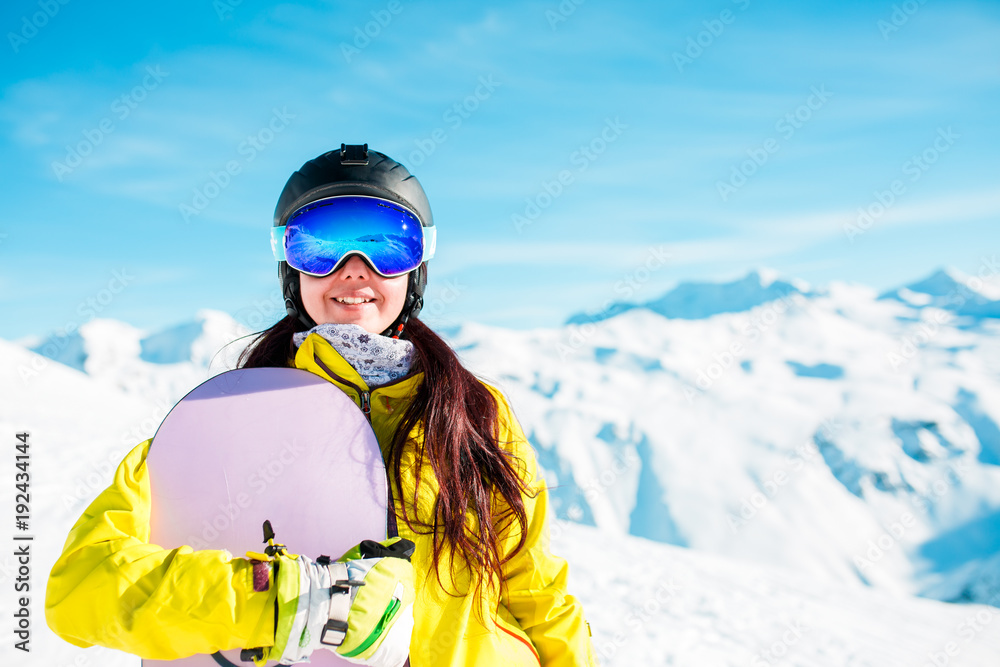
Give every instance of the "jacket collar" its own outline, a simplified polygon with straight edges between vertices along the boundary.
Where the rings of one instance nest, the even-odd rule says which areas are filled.
[[[390,391],[396,395],[406,395],[414,391],[423,379],[423,372],[413,373],[385,385],[371,389],[353,366],[324,338],[318,334],[310,333],[296,351],[293,363],[296,368],[310,371],[336,384],[349,393],[374,392]]]

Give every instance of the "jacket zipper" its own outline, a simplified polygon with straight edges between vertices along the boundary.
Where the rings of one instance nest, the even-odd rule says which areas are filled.
[[[363,389],[355,384],[336,374],[315,354],[314,359],[319,366],[332,378],[350,387],[355,390],[359,397],[360,407],[366,418],[371,423],[372,422],[371,413],[371,405],[370,401],[371,391]]]
[[[369,423],[373,425],[371,414],[371,390],[365,390],[335,373],[320,359],[318,355],[314,354],[314,361],[332,378],[354,389],[358,393],[362,411]],[[392,483],[387,480],[387,536],[394,537],[398,535],[394,506]],[[382,387],[405,380],[406,376],[381,386]]]
[[[370,423],[371,423],[371,416],[370,391],[359,390],[359,392],[361,403],[361,409]]]
[[[401,606],[401,592],[398,591],[401,585],[397,585],[397,589],[383,613],[380,619],[369,635],[354,649],[341,654],[345,657],[355,657],[369,648],[386,632],[386,628],[390,621],[395,617]]]
[[[365,390],[335,373],[318,357],[320,356],[314,354],[314,361],[332,378],[350,387],[356,391],[359,397],[360,407],[368,420],[371,424],[371,390]],[[410,375],[407,375],[380,386],[377,388],[383,388],[403,381],[408,379]]]

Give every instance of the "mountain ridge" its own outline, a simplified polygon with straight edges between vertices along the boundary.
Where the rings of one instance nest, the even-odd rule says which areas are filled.
[[[667,317],[653,308],[633,307],[608,318],[551,329],[513,331],[469,323],[452,330],[448,338],[468,368],[507,392],[549,482],[555,515],[608,530],[754,561],[779,564],[839,582],[860,582],[900,593],[919,593],[945,600],[984,600],[984,580],[1000,574],[1000,562],[980,536],[1000,507],[1000,348],[996,342],[1000,324],[992,317],[972,318],[971,328],[957,312],[938,309],[933,298],[948,298],[957,275],[946,270],[908,284],[913,288],[944,292],[919,303],[889,292],[839,282],[819,287],[760,271],[715,288],[688,288],[679,294],[718,297],[716,307],[678,298],[675,307],[704,317]],[[108,319],[81,326],[79,346],[63,345],[54,358],[101,382],[156,405],[169,405],[211,374],[232,366],[241,343],[212,353],[246,332],[222,312],[201,310],[193,321],[150,333]],[[950,550],[964,555],[961,563],[940,556]],[[897,539],[904,514],[910,517]]]

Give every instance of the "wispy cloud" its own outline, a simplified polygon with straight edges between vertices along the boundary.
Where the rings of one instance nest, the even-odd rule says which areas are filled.
[[[805,275],[842,270],[844,278],[864,282],[877,268],[879,281],[904,280],[923,271],[875,231],[921,227],[925,262],[962,264],[957,252],[944,250],[950,229],[1000,217],[1000,194],[995,194],[996,109],[1000,101],[1000,10],[991,2],[927,3],[902,29],[883,40],[876,23],[893,5],[753,3],[682,73],[670,58],[720,10],[695,3],[582,3],[554,27],[545,15],[559,4],[527,0],[489,7],[441,0],[409,4],[377,29],[368,25],[383,6],[322,2],[237,6],[228,21],[218,21],[210,3],[185,5],[199,20],[170,19],[161,7],[139,5],[109,21],[107,12],[88,12],[73,29],[101,48],[98,56],[53,37],[70,23],[51,26],[52,42],[32,42],[36,54],[0,75],[0,145],[8,159],[3,169],[9,194],[0,229],[28,220],[52,240],[44,250],[55,259],[99,254],[107,245],[78,231],[143,220],[134,234],[116,236],[114,249],[131,258],[149,251],[150,238],[241,239],[266,229],[281,185],[302,162],[345,141],[365,141],[405,162],[427,187],[442,234],[433,276],[480,277],[487,272],[552,270],[554,302],[526,313],[524,322],[564,318],[562,293],[582,300],[639,263],[650,246],[664,244],[671,253],[670,276],[732,276],[760,263],[800,268]],[[877,218],[860,252],[847,253],[843,227],[933,139],[937,127],[951,124],[964,136],[924,180]],[[835,95],[753,172],[738,194],[723,202],[716,188],[776,131],[776,123],[805,104],[812,86],[825,86]],[[510,221],[563,170],[573,170],[573,183],[519,236]],[[234,159],[242,169],[189,226],[177,211]],[[174,310],[188,314],[200,294],[194,258],[178,251]],[[297,118],[250,161],[238,148],[266,127],[274,107],[287,107]],[[107,117],[115,123],[80,165],[60,181],[52,169]],[[146,67],[159,65],[170,75],[121,119],[110,106],[143,82]],[[493,75],[500,85],[488,100],[474,100],[457,127],[444,114],[474,94],[480,77]],[[599,135],[605,120],[618,117],[629,127],[614,144],[602,145]],[[0,283],[31,269],[23,255],[6,255]],[[218,272],[243,270],[247,260],[236,253],[218,253]],[[511,281],[511,303],[528,303],[534,285]],[[58,262],[74,269],[51,284],[87,278],[86,265]],[[571,156],[582,148],[600,152],[582,171]],[[983,232],[982,244],[1000,244],[1000,226]],[[146,34],[155,22],[155,40],[119,38]],[[341,45],[360,49],[349,60]]]

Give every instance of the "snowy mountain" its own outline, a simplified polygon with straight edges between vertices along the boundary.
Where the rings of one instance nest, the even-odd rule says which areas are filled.
[[[880,296],[881,299],[893,299],[919,308],[929,306],[978,319],[983,318],[1000,318],[1000,290],[976,277],[967,276],[952,269],[942,269],[924,279],[901,288],[889,291]],[[999,271],[1000,267],[993,267]]]
[[[775,272],[766,269],[750,271],[744,278],[728,283],[684,282],[657,299],[641,304],[614,302],[600,312],[576,314],[567,319],[567,324],[580,324],[600,321],[637,308],[649,310],[668,318],[689,319],[701,319],[722,313],[742,312],[766,303],[795,294],[806,296],[810,294],[808,285],[799,280],[787,281],[780,280]]]
[[[914,625],[885,626],[885,632],[933,652],[942,634],[927,627],[955,628],[962,620],[946,605],[891,596],[920,595],[947,601],[1000,603],[1000,343],[996,285],[946,270],[882,295],[862,286],[837,283],[816,287],[761,271],[727,284],[686,283],[645,304],[616,304],[617,314],[573,317],[574,324],[552,330],[512,331],[466,323],[448,336],[468,366],[508,392],[550,485],[556,515],[566,521],[562,545],[574,566],[596,580],[579,579],[604,627],[594,636],[612,643],[609,665],[654,655],[653,664],[745,664],[780,631],[738,614],[731,631],[707,631],[748,599],[793,622],[794,611],[818,604],[817,628],[829,623],[839,603],[851,607],[850,627],[881,627],[879,614],[858,611],[856,604],[897,612]],[[195,320],[160,332],[143,332],[121,322],[93,319],[74,334],[17,345],[0,341],[0,365],[6,376],[0,420],[9,430],[27,428],[52,451],[44,488],[51,494],[52,560],[69,526],[131,445],[150,435],[171,405],[198,382],[231,365],[243,342],[214,353],[245,331],[224,313],[201,311]],[[653,555],[628,559],[666,575],[681,562],[691,574],[691,590],[681,606],[634,631],[621,628],[630,604],[641,605],[647,584],[632,584],[617,556],[619,548]],[[803,664],[913,664],[925,655],[915,651],[911,662],[898,662],[842,637],[840,630],[824,637]],[[679,648],[700,642],[746,656],[737,661],[687,662]],[[809,593],[798,599],[789,587],[748,585],[764,566]],[[857,658],[855,663],[833,658],[832,637]],[[977,651],[998,642],[976,638]],[[615,627],[630,639],[619,644]]]
[[[764,280],[759,272],[725,285],[685,284],[647,304],[621,305],[614,317],[586,320],[562,329],[515,332],[467,324],[452,340],[468,364],[507,389],[554,488],[558,516],[614,531],[785,567],[839,581],[857,581],[892,590],[948,600],[986,600],[990,581],[1000,580],[1000,364],[999,321],[987,316],[986,286],[960,282],[958,272],[940,272],[907,288],[936,291],[922,302],[877,295],[868,288],[837,283],[814,290],[797,281]]]
[[[218,311],[200,310],[194,320],[155,332],[145,332],[123,322],[105,319],[92,319],[70,333],[58,332],[38,341],[26,341],[28,349],[44,357],[80,371],[104,383],[157,402],[172,405],[188,391],[212,374],[235,367],[235,361],[244,346],[239,338],[251,333],[229,315]]]

